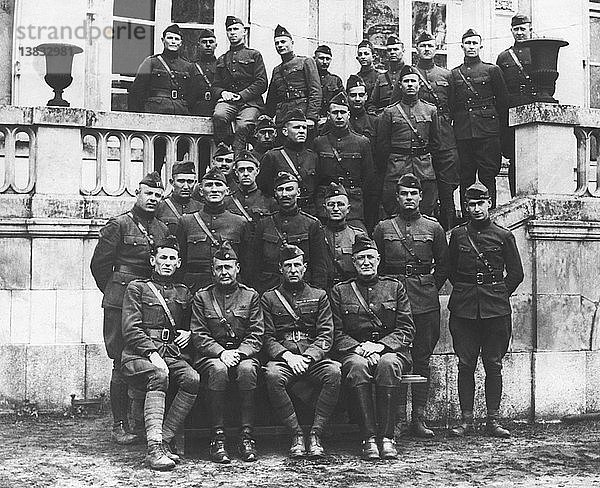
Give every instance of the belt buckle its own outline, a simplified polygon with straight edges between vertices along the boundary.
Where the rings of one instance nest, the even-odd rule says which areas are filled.
[[[407,264],[405,267],[405,276],[408,277],[413,275],[413,267],[411,264]]]
[[[168,342],[170,338],[170,330],[168,329],[162,329],[161,332],[161,340],[164,342]]]
[[[211,92],[205,92],[204,97],[205,101],[210,101],[212,99]]]
[[[292,333],[292,341],[297,342],[299,342],[301,338],[300,337],[300,331],[298,330],[293,330]]]
[[[171,98],[174,99],[178,99],[178,90],[171,90]]]
[[[476,272],[476,284],[480,285],[484,284],[484,275],[482,272],[478,272],[477,274]]]

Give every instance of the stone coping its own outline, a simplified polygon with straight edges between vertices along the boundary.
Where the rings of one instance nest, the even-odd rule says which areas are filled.
[[[551,124],[572,126],[595,127],[600,127],[600,109],[586,108],[578,106],[547,103],[535,102],[537,103],[528,104],[509,109],[509,126],[516,126],[530,124]]]

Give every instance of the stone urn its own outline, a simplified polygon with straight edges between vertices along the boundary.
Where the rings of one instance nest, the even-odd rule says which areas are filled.
[[[557,70],[558,54],[560,48],[570,44],[565,40],[553,38],[537,38],[523,41],[519,44],[530,49],[531,63],[529,70],[532,84],[536,87],[536,94],[533,101],[540,102],[559,103],[553,96],[555,92],[557,78],[559,74]]]
[[[83,52],[82,48],[75,45],[60,43],[46,43],[37,46],[37,50],[44,54],[46,61],[46,74],[44,78],[46,82],[54,91],[54,98],[47,102],[47,106],[56,106],[67,107],[71,104],[62,98],[63,91],[72,84],[72,64],[74,55]]]

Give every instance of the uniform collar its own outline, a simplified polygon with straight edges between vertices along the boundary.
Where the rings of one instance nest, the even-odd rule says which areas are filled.
[[[282,61],[283,63],[287,62],[291,60],[295,57],[295,54],[292,52],[288,53],[286,53],[281,56]]]
[[[279,207],[279,212],[281,216],[290,217],[294,216],[299,214],[299,208],[297,204],[295,206],[288,210],[281,207]]]
[[[366,114],[366,109],[363,107],[362,109],[356,110],[352,108],[350,108],[350,114],[352,118],[358,118]]]
[[[339,232],[347,228],[347,222],[345,218],[344,220],[340,221],[332,221],[328,220],[326,225],[327,229],[328,229],[334,232]]]
[[[217,204],[211,203],[206,202],[202,210],[206,213],[212,215],[222,214],[225,210],[225,204],[222,200],[222,202]]]
[[[169,60],[174,60],[178,58],[179,56],[179,51],[172,51],[165,49],[161,54],[162,57]]]
[[[145,221],[149,221],[153,219],[154,217],[154,213],[151,213],[143,210],[136,205],[134,205],[131,211],[134,216],[141,220]]]
[[[376,275],[366,278],[368,277],[357,276],[356,280],[358,284],[364,286],[368,286],[373,285],[378,282],[379,278],[377,274]]]
[[[190,203],[191,197],[189,197],[185,199],[172,194],[170,197],[171,200],[180,205],[186,205]]]
[[[435,65],[434,61],[433,59],[427,60],[429,59],[419,59],[417,66],[419,68],[426,70],[432,69]]]
[[[246,186],[238,185],[239,192],[245,195],[250,195],[248,194],[255,192],[257,189],[257,185],[255,181],[251,186]]]
[[[479,56],[475,56],[477,57],[465,57],[464,60],[464,64],[467,65],[473,65],[477,64],[481,62],[481,60]]]
[[[304,281],[303,280],[297,283],[291,283],[287,282],[284,280],[281,285],[283,289],[289,292],[298,292],[302,291],[305,287],[306,285]]]
[[[291,140],[287,139],[286,139],[284,143],[284,147],[290,149],[291,151],[299,153],[300,152],[304,149],[305,143],[300,143],[292,142]]]
[[[158,284],[165,286],[168,286],[173,284],[173,276],[166,277],[160,275],[154,271],[153,270],[151,277],[151,281]]]
[[[364,74],[362,75],[366,75],[376,70],[372,64],[368,67],[365,67],[367,68],[361,66],[361,68],[359,72],[359,75]]]
[[[238,289],[239,288],[239,284],[236,280],[234,282],[228,285],[222,285],[217,282],[215,286],[220,292],[224,294],[228,294],[232,293]]]
[[[395,62],[390,62],[389,65],[389,71],[394,72],[394,73],[400,71],[404,65],[405,63],[402,61],[399,61]]]
[[[236,45],[231,45],[230,43],[230,50],[235,52],[240,50],[244,48],[246,43],[242,42]]]
[[[412,107],[412,106],[416,105],[416,104],[419,99],[417,94],[412,95],[408,95],[403,93],[402,98],[402,103]]]
[[[491,221],[489,217],[488,218],[482,221],[480,221],[470,220],[469,225],[471,227],[478,230],[481,230],[490,226],[491,225]]]
[[[340,138],[348,135],[350,131],[349,127],[347,127],[343,129],[338,129],[337,127],[333,126],[332,126],[329,133],[337,138]]]
[[[417,209],[403,210],[400,211],[400,216],[405,220],[409,221],[413,221],[418,219],[422,216],[418,208]]]

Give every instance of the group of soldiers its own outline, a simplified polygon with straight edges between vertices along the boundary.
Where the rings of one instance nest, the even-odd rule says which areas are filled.
[[[230,463],[223,422],[230,384],[237,386],[241,419],[237,450],[243,461],[257,460],[254,431],[258,379],[263,374],[272,410],[292,434],[290,457],[322,457],[321,435],[336,406],[342,388],[356,413],[361,433],[361,455],[364,459],[397,458],[394,430],[427,438],[435,434],[426,424],[425,409],[429,391],[429,361],[440,335],[439,289],[450,279],[450,330],[459,363],[458,387],[462,421],[449,432],[457,437],[473,432],[474,373],[479,355],[484,362],[488,433],[502,438],[511,435],[499,422],[503,360],[511,335],[510,297],[524,277],[513,233],[491,221],[488,213],[495,204],[495,187],[485,170],[498,141],[506,106],[506,90],[500,68],[480,61],[481,37],[470,28],[463,37],[465,63],[451,72],[434,65],[435,41],[427,32],[418,37],[419,64],[416,68],[402,63],[402,45],[394,35],[388,39],[389,70],[381,74],[372,67],[373,48],[367,40],[358,45],[359,74],[350,76],[344,91],[341,80],[327,71],[332,56],[329,47],[319,46],[314,59],[294,55],[292,35],[280,25],[275,29],[275,46],[283,62],[274,69],[265,106],[261,96],[268,86],[260,52],[245,47],[243,21],[228,16],[226,24],[230,50],[214,60],[215,38],[210,30],[199,36],[201,58],[194,66],[177,56],[182,33],[173,25],[162,34],[166,51],[143,62],[130,94],[135,107],[161,106],[175,114],[212,110],[217,148],[199,182],[196,164],[183,160],[172,165],[169,196],[157,171],[141,179],[132,210],[109,220],[101,232],[91,263],[92,274],[104,296],[104,340],[113,365],[110,388],[114,440],[123,445],[147,439],[147,463],[152,469],[169,470],[179,461],[173,440],[202,390],[211,428],[210,455],[215,462]],[[466,223],[452,228],[448,245],[445,229],[454,225],[452,194],[457,184],[457,158],[470,157],[472,176],[460,178]],[[292,399],[299,383],[314,391],[313,422],[307,434],[302,430]],[[407,423],[407,388],[401,376],[411,371],[428,381],[412,385],[412,423]],[[529,19],[516,15],[512,27],[520,32]],[[431,215],[439,199],[443,226]],[[167,405],[166,394],[170,384],[176,386],[175,398]],[[509,55],[501,61],[517,76]],[[388,218],[380,216],[380,202]]]

